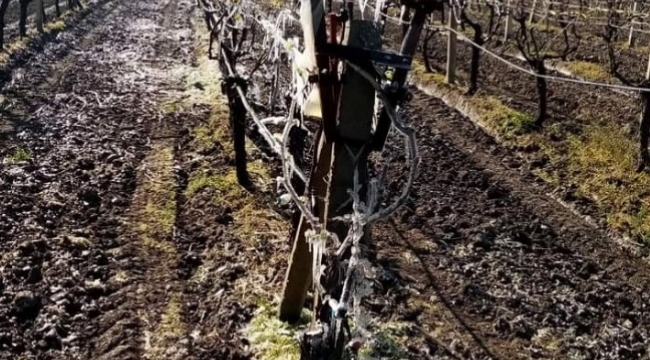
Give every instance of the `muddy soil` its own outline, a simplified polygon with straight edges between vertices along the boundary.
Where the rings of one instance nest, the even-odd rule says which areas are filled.
[[[605,234],[585,223],[545,195],[546,191],[511,150],[503,148],[442,102],[417,93],[404,115],[418,130],[422,160],[421,171],[412,196],[412,202],[401,210],[387,223],[375,228],[377,262],[386,270],[379,291],[383,296],[369,302],[369,307],[386,320],[406,324],[403,335],[410,337],[410,358],[490,359],[573,358],[596,359],[648,359],[648,319],[645,310],[650,282],[647,263],[621,250]],[[401,172],[391,174],[398,180]]]
[[[175,258],[168,259],[144,247],[134,230],[138,214],[135,209],[144,207],[133,196],[143,176],[142,162],[153,150],[152,144],[157,138],[180,139],[182,124],[192,125],[192,114],[168,115],[160,106],[169,97],[183,89],[182,79],[171,76],[173,68],[191,63],[191,27],[192,1],[150,1],[105,1],[94,3],[88,15],[58,36],[40,52],[32,52],[23,67],[13,69],[12,78],[3,88],[8,126],[4,127],[2,154],[4,161],[0,171],[0,224],[3,247],[0,266],[0,358],[78,359],[137,358],[147,355],[147,332],[160,324],[160,314],[168,302],[163,279],[174,278]]]
[[[24,66],[14,68],[1,93],[5,96],[0,171],[0,334],[0,359],[252,359],[249,343],[241,332],[259,305],[280,291],[290,247],[287,217],[269,210],[274,200],[273,174],[257,169],[253,191],[226,184],[229,191],[196,183],[214,181],[223,186],[234,166],[225,140],[200,145],[200,131],[216,113],[213,105],[194,101],[189,90],[203,92],[212,80],[207,76],[188,85],[187,68],[201,68],[195,37],[204,30],[191,0],[159,0],[144,2],[109,0],[94,4],[91,12],[38,51],[29,52]],[[374,263],[384,271],[366,305],[378,319],[406,325],[399,331],[408,359],[528,359],[532,358],[647,359],[649,319],[645,314],[650,280],[645,262],[619,249],[611,239],[544,195],[547,191],[511,149],[501,147],[444,104],[416,93],[404,116],[418,131],[422,160],[421,171],[409,204],[375,230]],[[397,193],[403,175],[401,151],[393,141],[386,149],[390,165],[388,196]],[[532,90],[524,82],[512,84],[512,105],[533,106],[520,89]],[[484,87],[504,90],[502,77],[484,79]],[[252,163],[268,159],[264,151],[250,150]]]

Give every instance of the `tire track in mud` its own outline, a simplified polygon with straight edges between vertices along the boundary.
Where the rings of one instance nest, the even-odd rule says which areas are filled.
[[[15,122],[16,133],[6,133],[9,146],[0,150],[4,159],[14,159],[0,169],[0,180],[3,239],[6,250],[0,256],[0,301],[3,305],[0,312],[0,358],[34,357],[72,359],[176,358],[181,351],[170,354],[168,333],[174,334],[175,346],[186,334],[178,334],[174,319],[160,314],[173,314],[179,306],[179,289],[169,288],[176,262],[173,234],[177,198],[164,196],[180,191],[174,168],[183,117],[164,109],[162,101],[177,95],[182,86],[169,72],[188,59],[190,1],[164,1],[136,2],[115,0],[101,5],[101,9],[63,33],[41,53],[34,54],[5,92],[8,99],[15,102],[14,117],[29,116],[27,120]],[[18,148],[25,158],[14,157]],[[161,236],[147,239],[142,234]],[[156,226],[166,221],[167,227]]]
[[[403,324],[400,334],[410,346],[411,359],[553,359],[562,358],[605,359],[648,359],[650,317],[646,315],[650,286],[647,263],[620,248],[607,236],[544,195],[545,188],[537,184],[525,166],[525,161],[514,156],[441,101],[416,92],[413,100],[406,109],[405,117],[417,130],[422,159],[421,172],[413,190],[411,204],[400,210],[391,221],[376,228],[377,262],[386,270],[382,280],[381,295],[369,302],[371,309],[386,320]],[[393,177],[400,179],[399,164],[393,164]]]
[[[123,248],[124,256],[138,262],[134,269],[123,269],[126,276],[131,276],[132,284],[124,288],[117,298],[122,298],[123,305],[109,316],[105,317],[92,355],[100,359],[119,359],[138,358],[149,359],[180,359],[189,357],[189,333],[183,317],[185,299],[183,294],[185,285],[179,274],[179,265],[184,257],[178,243],[184,231],[178,220],[186,182],[179,165],[181,154],[181,143],[184,139],[185,129],[193,123],[192,117],[197,115],[177,110],[179,93],[169,97],[166,104],[159,104],[165,114],[159,124],[154,124],[150,135],[149,154],[144,158],[137,176],[138,181],[130,211],[129,230],[126,235],[133,240]],[[191,3],[179,1],[166,1],[159,11],[158,34],[164,38],[155,45],[155,53],[170,58],[176,55],[168,52],[181,50],[174,42],[180,39],[187,41],[191,39],[188,35]],[[173,62],[176,67],[189,60],[187,51],[182,50],[182,62]],[[182,85],[178,79],[172,79],[177,91]],[[165,66],[167,71],[172,71],[174,67]]]

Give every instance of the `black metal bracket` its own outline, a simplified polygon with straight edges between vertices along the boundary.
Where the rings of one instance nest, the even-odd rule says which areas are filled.
[[[368,61],[386,66],[411,70],[412,56],[406,56],[398,54],[384,52],[355,47],[333,44],[327,44],[326,49],[327,53],[340,59],[355,61]]]

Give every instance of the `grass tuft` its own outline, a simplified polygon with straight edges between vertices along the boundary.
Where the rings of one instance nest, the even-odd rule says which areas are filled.
[[[409,338],[408,333],[409,325],[405,323],[387,322],[372,330],[373,340],[368,346],[365,346],[359,351],[362,358],[373,359],[387,359],[404,360],[408,359],[408,353],[404,345]]]
[[[257,359],[262,360],[298,360],[300,357],[300,349],[297,335],[309,323],[311,316],[308,310],[304,308],[299,324],[291,325],[278,320],[276,308],[268,303],[262,302],[259,307],[249,325],[245,330],[246,336],[250,342],[253,350],[257,355]]]
[[[135,228],[144,247],[156,249],[172,256],[175,252],[175,247],[170,240],[176,219],[176,201],[175,180],[172,173],[173,163],[173,145],[164,143],[158,143],[153,146],[150,154],[144,161],[146,168],[142,179],[141,190],[137,192],[136,196],[141,202],[135,217]]]
[[[9,155],[5,157],[4,162],[4,163],[8,164],[12,164],[31,160],[33,157],[32,153],[28,150],[24,148],[20,147],[17,147],[12,154]]]
[[[560,66],[567,69],[573,74],[581,78],[592,81],[603,82],[608,82],[612,81],[612,77],[603,66],[595,63],[583,61],[563,61],[558,63]]]
[[[46,23],[44,26],[47,31],[60,31],[64,29],[67,25],[65,21],[63,20],[58,20],[50,23]]]
[[[487,125],[494,129],[501,135],[511,136],[524,134],[533,129],[534,122],[533,117],[527,114],[516,110],[508,106],[498,99],[488,95],[476,94],[464,99],[476,114],[487,123]],[[419,62],[413,62],[413,74],[422,86],[434,86],[455,98],[461,97],[466,91],[464,87],[445,83],[445,74],[427,72],[424,66]]]
[[[569,169],[574,182],[578,184],[581,195],[592,199],[599,206],[610,225],[619,230],[627,231],[634,237],[641,241],[650,242],[650,176],[646,173],[636,173],[637,144],[620,129],[607,126],[593,126],[588,129],[584,138],[574,137],[570,138],[570,142],[568,158],[569,162]]]
[[[534,120],[532,116],[514,109],[502,103],[499,99],[489,96],[481,95],[477,95],[470,100],[478,115],[486,121],[488,125],[496,129],[500,134],[508,136],[520,135],[530,132],[534,127]]]

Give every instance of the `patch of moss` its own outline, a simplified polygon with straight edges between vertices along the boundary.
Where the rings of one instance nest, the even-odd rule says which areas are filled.
[[[296,360],[300,359],[300,351],[299,342],[297,337],[300,331],[304,330],[309,323],[311,318],[310,312],[304,308],[300,321],[296,324],[290,324],[280,321],[277,316],[276,307],[266,302],[261,302],[252,320],[244,332],[259,360]]]
[[[4,160],[5,163],[10,164],[31,160],[33,156],[31,152],[30,151],[26,149],[21,147],[17,147],[13,152],[13,153],[5,157]]]

